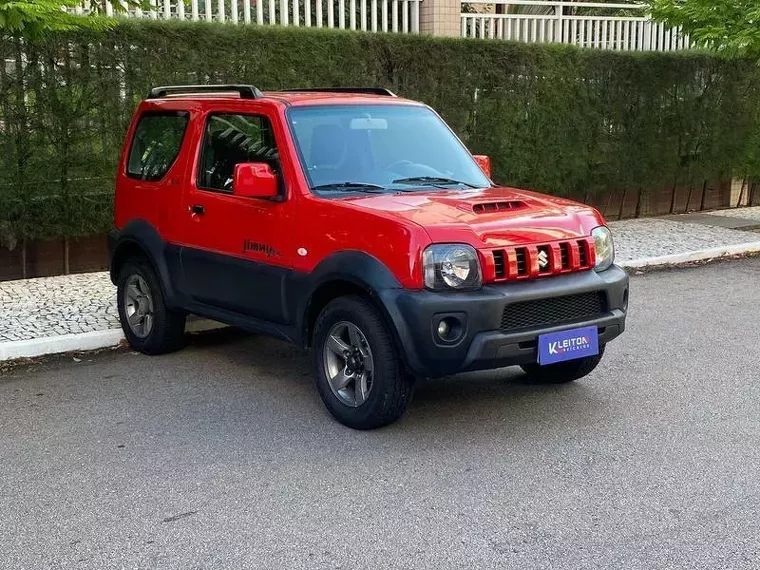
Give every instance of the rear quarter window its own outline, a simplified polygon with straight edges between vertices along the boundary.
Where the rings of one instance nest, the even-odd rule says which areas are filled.
[[[155,113],[144,113],[139,120],[131,145],[127,163],[126,174],[132,178],[148,181],[159,181],[164,177],[178,157],[189,119],[187,112],[177,112]]]

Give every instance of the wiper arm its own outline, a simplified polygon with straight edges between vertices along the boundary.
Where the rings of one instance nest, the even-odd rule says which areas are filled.
[[[343,182],[339,183],[333,183],[317,185],[312,187],[312,190],[330,190],[350,192],[355,191],[371,193],[384,193],[387,189],[383,186],[369,183],[355,182]]]
[[[461,185],[475,189],[480,188],[479,186],[466,182],[453,179],[440,177],[421,176],[417,177],[402,178],[393,181],[394,184],[407,184],[411,185],[434,186],[443,187],[446,185]]]

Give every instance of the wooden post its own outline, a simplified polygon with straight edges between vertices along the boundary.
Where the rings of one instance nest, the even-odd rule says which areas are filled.
[[[746,187],[747,179],[743,177],[741,187],[736,206],[737,208],[741,206],[743,201],[745,188]]]
[[[66,275],[70,274],[70,243],[68,237],[64,237],[64,274]]]
[[[635,212],[635,218],[640,218],[642,213],[642,200],[643,192],[642,188],[639,188],[638,191],[636,207]]]
[[[706,194],[707,190],[708,181],[705,179],[703,185],[701,200],[700,205],[700,211],[704,211],[705,207]]]
[[[689,213],[689,208],[692,198],[694,187],[693,181],[689,187],[689,191],[686,203],[685,212],[685,213]]]
[[[27,244],[25,239],[21,241],[21,255],[22,275],[22,279],[26,279],[28,274],[27,271]]]
[[[621,200],[618,217],[618,221],[623,219],[624,212],[624,208],[627,195],[627,188],[624,188],[622,195]]]

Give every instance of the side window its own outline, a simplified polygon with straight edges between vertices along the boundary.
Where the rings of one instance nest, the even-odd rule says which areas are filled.
[[[188,122],[188,114],[184,112],[174,112],[170,113],[146,113],[140,119],[134,135],[127,163],[127,175],[133,178],[149,181],[157,181],[163,178],[177,158]]]
[[[232,193],[233,170],[238,163],[255,162],[268,163],[277,176],[280,172],[279,154],[277,149],[271,124],[266,117],[254,115],[222,114],[209,116],[206,126],[199,166],[198,187],[202,189]]]

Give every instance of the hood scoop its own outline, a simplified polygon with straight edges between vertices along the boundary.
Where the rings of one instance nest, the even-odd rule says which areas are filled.
[[[513,200],[509,201],[505,201],[485,202],[474,204],[472,208],[474,213],[478,214],[482,214],[521,209],[526,207],[525,202],[517,200]]]

